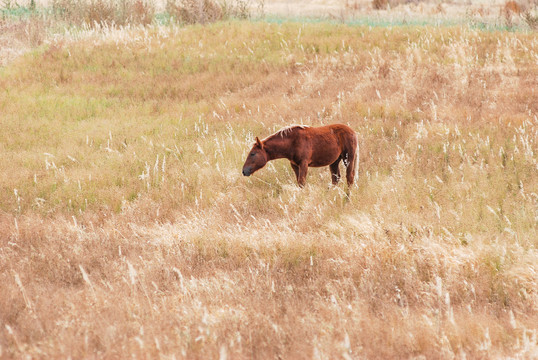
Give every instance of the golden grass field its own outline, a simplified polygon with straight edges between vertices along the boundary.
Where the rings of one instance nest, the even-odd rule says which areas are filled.
[[[538,357],[538,38],[533,31],[483,31],[462,25],[451,27],[419,26],[374,27],[339,25],[325,22],[276,24],[260,21],[231,21],[202,26],[154,26],[67,32],[0,67],[0,358],[329,359],[501,359],[532,359]],[[276,160],[249,178],[241,176],[241,166],[256,136],[263,138],[290,124],[318,125],[343,122],[358,131],[360,148],[359,181],[347,197],[347,185],[331,186],[329,168],[310,169],[305,188],[299,189],[287,160]]]

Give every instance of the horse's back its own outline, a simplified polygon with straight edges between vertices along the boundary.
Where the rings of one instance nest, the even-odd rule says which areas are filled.
[[[314,167],[326,166],[331,164],[338,160],[338,158],[343,158],[354,154],[357,147],[357,138],[355,133],[349,126],[342,124],[334,124],[318,127],[306,127],[298,129],[297,136],[303,139],[297,142],[297,144],[303,144],[302,148],[299,146],[296,150],[296,154],[302,154],[301,157],[305,157],[309,159],[309,166]]]
[[[329,128],[336,133],[339,133],[346,136],[356,136],[356,134],[354,130],[350,127],[344,124],[331,124],[333,125],[328,125]]]
[[[356,149],[358,140],[356,132],[350,127],[344,124],[333,124],[317,128],[324,132],[329,132],[333,134],[342,148],[345,149],[349,149],[351,148]]]

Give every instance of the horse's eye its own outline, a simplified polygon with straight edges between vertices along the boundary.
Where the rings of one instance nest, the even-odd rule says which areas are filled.
[[[256,155],[253,153],[252,152],[249,156],[253,157],[254,156]]]

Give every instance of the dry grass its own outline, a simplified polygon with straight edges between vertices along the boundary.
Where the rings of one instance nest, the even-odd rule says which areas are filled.
[[[223,15],[222,8],[213,1],[211,0],[187,0],[175,1],[171,0],[167,2],[167,11],[173,18],[182,23],[189,24],[194,24],[199,23],[204,24],[214,22],[222,19]]]
[[[54,17],[57,21],[65,22],[70,25],[96,27],[110,26],[141,25],[147,25],[153,22],[155,15],[155,6],[151,1],[137,0],[54,0],[52,4],[52,9]]]
[[[49,26],[48,22],[42,19],[31,18],[22,20],[4,19],[0,19],[0,66],[4,66],[15,59],[22,54],[43,44],[47,36],[47,30]]]
[[[534,34],[478,31],[466,28],[398,27],[390,29],[313,24],[275,24],[236,22],[182,28],[104,29],[71,34],[0,69],[0,125],[0,235],[0,357],[94,357],[259,358],[532,358],[537,356],[538,292],[538,197],[537,40]],[[311,169],[305,189],[297,188],[288,163],[278,160],[249,179],[239,176],[242,163],[255,135],[265,136],[290,123],[318,124],[346,122],[360,133],[360,183],[347,198],[344,186],[330,187],[329,169]]]

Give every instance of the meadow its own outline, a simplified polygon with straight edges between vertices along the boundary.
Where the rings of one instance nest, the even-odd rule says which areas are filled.
[[[482,30],[468,26],[399,26],[377,27],[320,22],[275,22],[228,20],[204,25],[157,25],[69,29],[0,67],[0,344],[1,358],[175,358],[264,359],[511,358],[530,359],[538,356],[538,41],[535,31]],[[357,187],[331,186],[329,168],[310,169],[305,188],[299,188],[287,160],[274,161],[249,178],[241,176],[241,167],[256,135],[262,138],[290,124],[318,125],[345,122],[359,135],[360,163]]]

